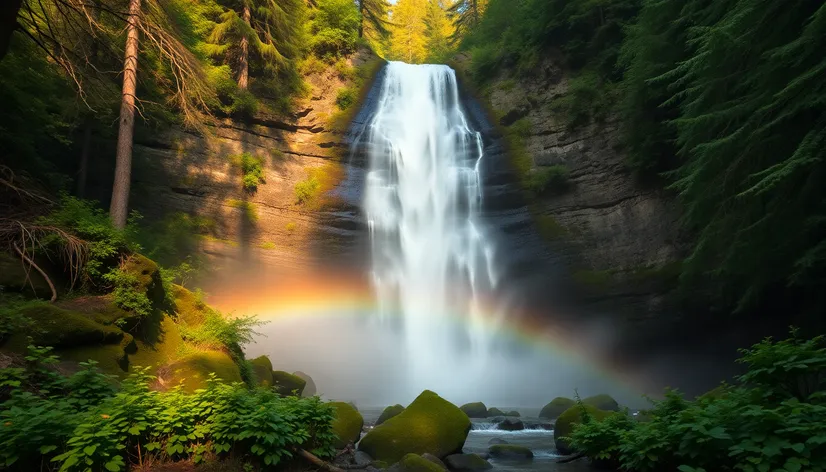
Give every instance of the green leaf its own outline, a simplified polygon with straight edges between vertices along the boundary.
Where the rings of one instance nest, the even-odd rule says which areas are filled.
[[[97,448],[97,444],[92,444],[94,445],[87,446],[83,448],[83,452],[88,456],[89,456],[93,455]]]
[[[104,467],[109,471],[113,472],[117,472],[121,470],[121,464],[114,460],[106,463]]]

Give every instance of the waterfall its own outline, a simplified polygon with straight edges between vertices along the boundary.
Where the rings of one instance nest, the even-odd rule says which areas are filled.
[[[475,375],[474,370],[483,369],[490,343],[481,320],[481,303],[484,295],[495,287],[494,248],[479,218],[482,195],[480,164],[484,156],[481,134],[470,127],[462,108],[455,72],[445,65],[411,65],[392,61],[388,66],[377,110],[364,135],[369,161],[364,206],[370,231],[372,256],[372,282],[379,304],[380,318],[392,325],[398,320],[406,344],[408,380],[410,389],[442,388],[460,383],[445,363],[449,358],[452,366],[459,357],[464,374]]]

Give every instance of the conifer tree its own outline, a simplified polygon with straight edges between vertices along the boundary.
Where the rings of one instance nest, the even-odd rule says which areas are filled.
[[[488,2],[488,0],[457,0],[454,4],[449,7],[448,11],[453,20],[456,29],[453,37],[454,41],[461,39],[462,35],[466,34],[478,25],[482,19]]]
[[[454,5],[452,0],[429,0],[427,7],[427,14],[425,18],[425,24],[426,46],[428,53],[429,60],[436,62],[443,62],[451,49],[451,43],[450,39],[454,32],[454,28],[446,10]]]
[[[399,0],[392,10],[392,32],[391,57],[410,63],[420,63],[427,57],[425,16],[427,12],[428,0]]]
[[[356,0],[360,14],[359,37],[367,37],[373,40],[379,41],[386,38],[390,35],[388,16],[391,6],[388,0]]]

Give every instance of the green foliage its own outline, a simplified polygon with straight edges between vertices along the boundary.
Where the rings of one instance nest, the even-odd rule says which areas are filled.
[[[204,317],[195,326],[190,326],[183,322],[179,326],[183,339],[199,347],[226,350],[234,354],[236,358],[243,359],[242,347],[251,342],[256,334],[255,328],[264,324],[253,316],[228,317],[211,308],[204,306]]]
[[[592,69],[585,69],[570,78],[568,84],[568,92],[562,97],[554,101],[553,110],[562,115],[569,129],[573,129],[587,124],[593,120],[601,121],[607,118],[608,114],[614,107],[616,86]]]
[[[113,295],[115,305],[127,311],[133,312],[143,318],[149,318],[152,314],[153,306],[141,284],[137,276],[120,268],[116,268],[104,275],[103,279],[114,287]]]
[[[14,386],[10,395],[0,406],[0,458],[5,466],[20,470],[41,470],[43,464],[51,462],[64,471],[104,470],[113,471],[127,470],[130,462],[142,457],[143,461],[167,461],[190,460],[198,464],[210,456],[226,457],[231,455],[244,456],[260,465],[273,466],[290,457],[294,448],[305,448],[325,459],[333,454],[333,409],[315,397],[304,399],[294,397],[282,398],[269,389],[251,390],[240,384],[227,385],[211,378],[206,388],[187,395],[178,388],[163,392],[150,390],[149,385],[153,378],[139,368],[118,388],[91,363],[81,363],[82,370],[67,378],[54,373],[48,389],[33,387],[48,385],[45,381]],[[45,349],[31,347],[26,368],[0,369],[0,380],[15,376],[31,380],[58,361]]]
[[[259,110],[260,106],[258,99],[252,93],[247,90],[237,89],[231,95],[231,103],[227,109],[229,114],[234,117],[239,119],[248,120],[253,118]]]
[[[566,191],[569,185],[568,176],[569,171],[566,165],[554,165],[552,166],[542,167],[529,173],[523,182],[525,191],[533,198],[549,193],[562,193]]]
[[[229,207],[235,208],[241,211],[244,218],[247,223],[254,223],[258,221],[259,217],[257,207],[254,203],[246,200],[232,199],[227,200]]]
[[[295,186],[294,191],[297,204],[303,204],[309,202],[318,194],[321,186],[319,181],[315,175],[310,175],[304,180],[298,182]]]
[[[242,180],[244,189],[248,191],[255,191],[260,184],[265,183],[265,176],[262,158],[254,156],[249,153],[242,153],[242,154],[231,157],[232,163],[242,171]]]
[[[30,306],[41,304],[41,301],[37,301],[27,300],[20,296],[1,295],[0,298],[0,344],[4,341],[6,337],[16,332],[21,332],[32,326],[32,321],[23,315],[21,312]]]
[[[310,46],[312,51],[319,57],[335,58],[354,52],[358,41],[358,33],[361,20],[358,9],[352,0],[317,0],[318,8],[311,11],[310,20],[310,31],[311,35]]]
[[[576,427],[570,437],[571,446],[595,460],[602,460],[626,470],[645,472],[663,470],[696,471],[700,470],[731,471],[826,471],[826,385],[823,374],[826,370],[826,346],[822,337],[807,340],[798,338],[795,330],[790,339],[778,342],[768,339],[742,351],[741,362],[747,365],[748,371],[738,378],[739,387],[721,387],[715,395],[705,395],[694,401],[687,401],[676,391],[667,391],[663,401],[655,401],[652,409],[642,413],[648,420],[635,423],[626,413],[615,414],[600,422],[588,422]]]
[[[339,89],[336,99],[336,104],[340,110],[344,111],[351,107],[355,103],[357,98],[356,93],[354,89],[347,87]]]

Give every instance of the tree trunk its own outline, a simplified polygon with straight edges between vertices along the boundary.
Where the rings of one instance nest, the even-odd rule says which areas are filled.
[[[121,229],[125,228],[128,214],[128,204],[131,180],[131,167],[135,111],[135,100],[138,60],[139,26],[141,7],[140,0],[130,0],[130,5],[125,53],[123,85],[117,148],[115,175],[110,210],[110,217],[115,227]]]
[[[360,20],[358,34],[359,34],[359,38],[362,38],[364,34],[364,24],[365,20],[364,15],[364,4],[366,0],[360,0],[359,3],[359,8]]]
[[[17,20],[18,14],[22,4],[22,0],[0,0],[0,61],[5,56],[8,50],[13,32],[18,27]]]
[[[86,116],[84,124],[84,134],[78,171],[77,184],[77,195],[80,199],[85,197],[85,193],[88,170],[88,164],[92,138],[92,132],[94,121],[91,116]]]
[[[240,63],[239,68],[240,68],[238,82],[239,89],[245,90],[248,88],[249,78],[249,41],[246,36],[241,39],[240,47],[241,49]],[[251,12],[248,3],[245,2],[243,8],[243,20],[249,27],[251,20]]]

